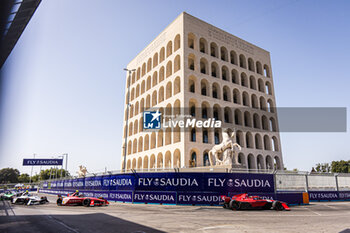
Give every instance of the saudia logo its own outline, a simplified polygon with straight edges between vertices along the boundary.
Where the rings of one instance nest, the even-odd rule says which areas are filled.
[[[82,181],[73,181],[73,187],[80,187],[84,186],[84,182]]]
[[[258,179],[228,179],[226,182],[226,179],[216,178],[209,178],[208,181],[208,186],[219,187],[224,187],[225,183],[226,183],[227,186],[232,187],[271,187],[271,185],[268,180]]]
[[[141,186],[151,186],[152,184],[156,186],[199,186],[197,180],[194,178],[150,178],[139,178],[138,181],[138,185]]]
[[[127,178],[118,178],[116,179],[105,179],[103,182],[103,186],[132,186],[132,180]]]
[[[221,200],[220,196],[210,195],[179,195],[178,200],[179,198],[179,201],[189,202],[190,201],[197,202],[195,201],[202,202],[217,202],[221,201]]]
[[[173,195],[159,194],[135,194],[134,199],[137,200],[154,201],[175,201],[174,197]]]
[[[85,186],[101,186],[101,180],[87,180],[89,181],[85,181]]]
[[[163,124],[163,128],[173,128],[177,127],[184,128],[194,127],[199,128],[221,128],[223,123],[219,120],[215,120],[215,118],[210,118],[206,120],[198,120],[194,118],[188,117],[190,118],[182,119],[168,119],[168,122],[164,121]],[[161,127],[161,119],[162,113],[160,113],[158,109],[157,111],[145,111],[143,114],[143,120],[144,118],[143,127],[145,129],[160,129]]]

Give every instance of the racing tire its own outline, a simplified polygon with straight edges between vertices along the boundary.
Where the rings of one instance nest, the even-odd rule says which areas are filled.
[[[88,207],[90,206],[91,200],[89,199],[84,199],[83,202],[83,206]]]
[[[229,203],[229,208],[233,210],[238,210],[240,207],[239,203],[237,201],[231,200]]]
[[[229,207],[228,203],[224,203],[223,206],[224,209],[230,208]]]
[[[62,206],[62,198],[58,198],[56,203],[57,203],[58,206]]]
[[[24,199],[23,202],[24,205],[27,205],[29,201],[28,197],[27,199]]]
[[[277,201],[274,201],[272,205],[273,209],[277,210],[275,211],[280,211],[284,209],[284,207],[283,207],[281,202]]]

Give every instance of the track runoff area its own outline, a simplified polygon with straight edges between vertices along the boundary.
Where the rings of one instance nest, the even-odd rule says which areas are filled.
[[[217,206],[185,206],[150,204],[131,204],[111,202],[109,206],[90,207],[78,206],[56,206],[57,195],[45,194],[49,200],[48,204],[30,206],[22,205],[13,205],[8,201],[0,201],[0,232],[95,232],[216,232],[335,232],[350,232],[350,202],[312,202],[308,205],[292,206],[290,211],[260,210],[234,211]]]

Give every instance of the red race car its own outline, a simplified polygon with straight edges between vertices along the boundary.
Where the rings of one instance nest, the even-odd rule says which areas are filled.
[[[74,192],[76,193],[70,194],[69,193],[67,197],[63,197],[60,195],[58,195],[57,204],[59,206],[81,205],[88,207],[91,206],[105,206],[109,205],[109,202],[101,197],[101,198],[90,197],[86,197],[82,194],[79,194],[79,192]]]
[[[243,194],[240,194],[232,196],[232,198],[225,196],[221,196],[221,197],[223,201],[223,207],[226,208],[234,210],[256,209],[272,209],[270,208],[277,210],[291,210],[285,202],[269,199],[265,199],[259,196],[250,196],[246,193]]]

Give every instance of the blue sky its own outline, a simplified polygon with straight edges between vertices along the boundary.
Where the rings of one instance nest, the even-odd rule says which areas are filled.
[[[277,105],[279,107],[349,107],[350,94],[349,89],[350,83],[348,63],[350,59],[350,20],[348,16],[350,5],[349,1],[202,1],[120,1],[66,0],[54,1],[43,0],[3,67],[5,83],[4,118],[0,148],[0,167],[14,167],[23,172],[30,173],[30,168],[21,166],[23,157],[30,157],[35,153],[40,157],[49,157],[69,153],[69,171],[74,174],[82,163],[91,172],[104,171],[105,167],[109,170],[120,169],[122,118],[125,80],[124,66],[134,57],[183,11],[193,15],[228,32],[269,51],[271,55]],[[350,160],[349,146],[350,134],[346,133],[281,133],[282,149],[285,166],[289,169],[310,170],[315,163],[343,159]]]

